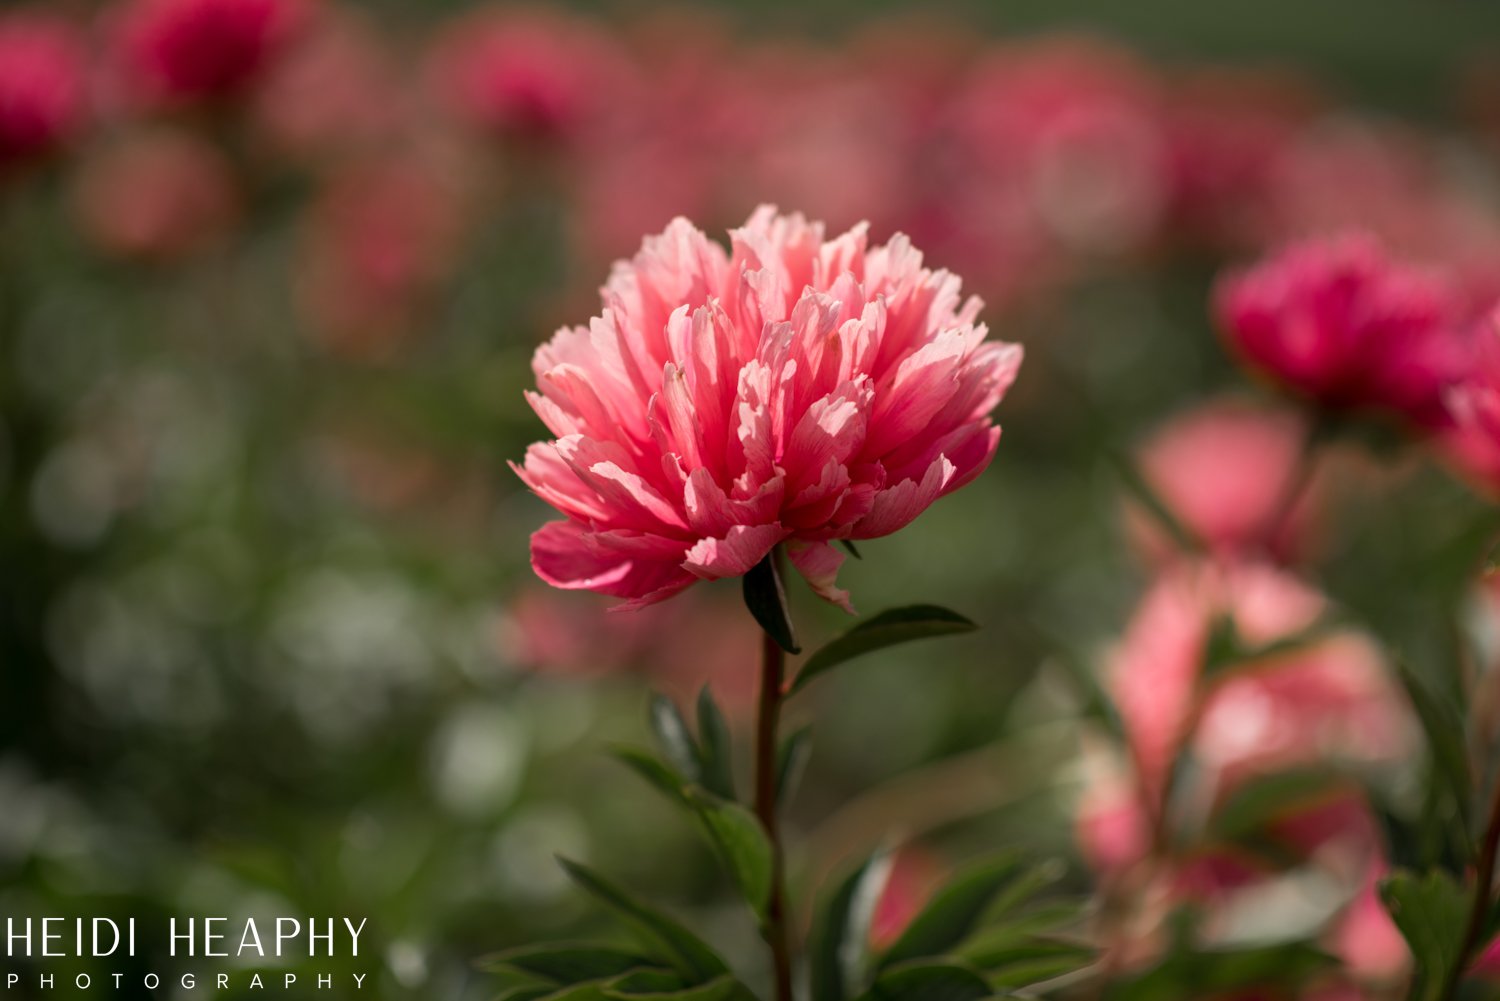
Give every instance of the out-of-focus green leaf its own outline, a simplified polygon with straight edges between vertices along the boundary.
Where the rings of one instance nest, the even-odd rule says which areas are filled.
[[[778,802],[787,802],[793,794],[810,757],[811,747],[811,726],[806,726],[797,730],[784,740],[778,750],[777,769],[777,790]]]
[[[1105,988],[1106,1001],[1199,1001],[1203,998],[1251,988],[1274,986],[1280,991],[1294,994],[1297,986],[1338,966],[1337,960],[1308,943],[1293,942],[1243,949],[1197,949],[1179,946],[1150,969],[1135,977],[1118,979]]]
[[[597,982],[567,986],[548,994],[543,995],[537,1001],[609,1001],[602,984]]]
[[[677,771],[689,781],[698,782],[702,779],[700,772],[700,754],[686,723],[673,700],[657,692],[652,696],[649,715],[652,729],[667,759]]]
[[[661,957],[685,975],[690,984],[702,983],[728,972],[726,964],[712,949],[675,920],[644,904],[587,867],[567,859],[559,859],[560,863],[574,882],[621,917],[651,946],[661,951]]]
[[[1309,769],[1267,775],[1245,782],[1234,790],[1222,805],[1216,808],[1208,824],[1208,836],[1216,841],[1239,843],[1263,831],[1274,820],[1322,799],[1348,784],[1348,778],[1328,769]]]
[[[532,985],[523,985],[506,990],[495,997],[492,1001],[538,1001],[555,992],[555,985],[540,986]]]
[[[843,880],[824,902],[815,917],[809,939],[809,960],[812,1001],[845,1001],[854,995],[866,973],[870,927],[874,911],[889,875],[891,861],[888,853],[880,851]]]
[[[742,805],[717,798],[708,793],[690,788],[687,795],[711,839],[718,849],[737,887],[760,919],[765,920],[771,887],[773,864],[772,846],[759,820]]]
[[[992,984],[1008,989],[1018,989],[1058,977],[1093,964],[1097,954],[1093,947],[1081,942],[1016,934],[1008,944],[992,939],[986,948],[974,951],[965,948],[959,955],[976,968],[982,970]]]
[[[687,805],[687,798],[683,792],[687,784],[686,780],[668,765],[650,753],[641,749],[621,746],[610,749],[612,755],[648,782],[675,802]]]
[[[1014,920],[1018,911],[1033,900],[1038,893],[1060,879],[1066,870],[1061,860],[1049,860],[1031,866],[1019,872],[1016,877],[997,894],[987,909],[982,921],[986,924],[996,924]]]
[[[973,622],[953,611],[935,605],[914,605],[884,611],[856,625],[812,654],[800,670],[788,693],[799,691],[815,678],[842,663],[870,652],[916,640],[971,632],[977,628]]]
[[[800,653],[788,611],[785,591],[776,564],[774,554],[769,554],[742,577],[742,589],[746,606],[762,629],[786,652],[794,654]]]
[[[946,954],[971,933],[1002,886],[1013,879],[1022,866],[1013,854],[981,863],[960,874],[927,904],[880,959],[879,968],[884,969],[907,961]]]
[[[687,783],[668,766],[647,752],[627,747],[614,749],[614,755],[674,801],[691,810],[724,863],[733,882],[760,919],[764,920],[769,898],[773,860],[772,847],[759,820],[742,805],[719,797],[697,786]]]
[[[619,996],[638,997],[642,995],[667,995],[687,989],[680,976],[666,971],[642,971],[638,970],[623,975],[611,981],[605,988],[606,994],[612,997]]]
[[[705,684],[698,694],[697,715],[702,785],[716,795],[728,800],[735,799],[733,771],[732,740],[728,725],[713,696],[710,687]]]
[[[1470,804],[1474,785],[1465,742],[1465,728],[1462,712],[1433,685],[1411,668],[1410,664],[1397,659],[1397,672],[1419,719],[1427,741],[1437,784],[1448,794],[1464,822],[1463,827],[1467,839],[1471,811]]]
[[[987,981],[976,971],[953,962],[928,962],[909,963],[889,969],[881,973],[869,990],[861,997],[861,1001],[982,1001],[991,997],[993,993]]]
[[[604,995],[611,1001],[688,1001],[754,1001],[754,996],[744,985],[728,974],[705,984],[682,988],[662,990],[637,990],[632,986],[616,983],[605,988]]]
[[[509,969],[559,984],[572,984],[617,976],[642,967],[648,968],[660,965],[655,961],[643,956],[607,946],[563,942],[520,947],[479,960],[481,968],[487,970]]]
[[[1380,882],[1380,896],[1395,923],[1410,947],[1417,969],[1412,997],[1424,1001],[1437,1001],[1460,959],[1459,953],[1465,935],[1469,897],[1463,888],[1446,872],[1434,870],[1422,875],[1405,870],[1397,870]]]

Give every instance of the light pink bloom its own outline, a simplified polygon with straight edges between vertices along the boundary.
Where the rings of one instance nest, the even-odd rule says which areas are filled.
[[[1268,554],[1287,561],[1305,550],[1319,499],[1313,490],[1303,490],[1287,512],[1281,510],[1294,486],[1306,431],[1305,422],[1292,414],[1270,411],[1238,400],[1219,400],[1178,415],[1151,436],[1139,452],[1138,467],[1147,485],[1182,525],[1217,556]],[[1163,562],[1177,555],[1175,544],[1150,514],[1134,503],[1126,509],[1127,527],[1136,546],[1154,562]]]
[[[36,11],[21,9],[0,15],[0,168],[49,152],[69,138],[78,128],[84,113],[86,52],[79,32],[69,21]]]
[[[536,493],[568,517],[545,526],[532,537],[532,567],[549,584],[610,594],[637,606],[673,595],[699,580],[741,576],[781,543],[817,593],[848,608],[848,595],[834,584],[843,556],[830,541],[881,537],[902,528],[939,497],[976,478],[993,455],[1000,432],[988,416],[1013,381],[1022,358],[1019,346],[986,340],[977,299],[962,299],[958,277],[923,267],[921,256],[903,236],[870,249],[863,226],[826,241],[822,225],[766,207],[733,233],[729,253],[680,218],[614,271],[603,291],[604,311],[587,326],[563,329],[537,351],[533,364],[540,390],[527,396],[557,440],[532,445],[517,472]]]
[[[1378,409],[1398,414],[1422,427],[1439,427],[1447,421],[1442,395],[1461,374],[1467,350],[1456,329],[1459,320],[1452,289],[1433,274],[1393,261],[1375,239],[1360,235],[1347,235],[1293,245],[1247,270],[1227,277],[1218,290],[1217,309],[1221,326],[1232,346],[1254,367],[1326,409]]]

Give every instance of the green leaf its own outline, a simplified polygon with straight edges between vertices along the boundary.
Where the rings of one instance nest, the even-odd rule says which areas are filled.
[[[573,881],[631,925],[642,938],[653,947],[661,950],[662,958],[684,974],[690,984],[704,983],[729,971],[724,962],[712,949],[675,920],[640,902],[587,867],[567,859],[558,860]]]
[[[778,802],[787,802],[794,792],[809,759],[811,750],[811,726],[804,726],[793,733],[783,741],[778,750],[777,769],[777,792]]]
[[[614,977],[641,967],[652,967],[659,964],[649,958],[606,946],[569,943],[546,943],[505,951],[480,960],[481,968],[492,972],[501,969],[512,970],[563,985]]]
[[[971,632],[977,628],[973,622],[953,611],[934,605],[914,605],[884,611],[856,625],[811,655],[794,680],[788,694],[798,691],[813,679],[839,664],[867,653],[914,640]]]
[[[701,782],[709,791],[728,800],[735,799],[731,734],[726,721],[715,701],[709,686],[705,684],[698,695],[697,716],[699,739],[699,758],[701,765]]]
[[[890,872],[891,861],[888,853],[880,851],[841,882],[816,915],[809,937],[809,960],[812,1001],[847,1001],[864,977],[867,964],[870,927],[873,914]]]
[[[758,818],[742,805],[717,798],[708,793],[689,787],[687,796],[726,865],[735,884],[760,919],[766,919],[772,881],[773,848]]]
[[[758,819],[743,806],[716,796],[700,787],[687,783],[667,765],[647,752],[627,747],[613,748],[614,755],[674,801],[692,811],[727,869],[732,880],[760,919],[765,920],[772,878],[773,849]]]
[[[684,990],[687,986],[678,975],[663,971],[633,971],[611,981],[605,988],[606,994],[611,997],[620,996],[634,997],[667,994]]]
[[[1417,969],[1412,997],[1421,1001],[1437,1001],[1460,959],[1459,952],[1465,935],[1469,902],[1468,893],[1445,872],[1436,869],[1422,876],[1407,870],[1397,870],[1380,882],[1380,896],[1393,920],[1410,947]]]
[[[620,746],[609,749],[612,755],[678,804],[689,805],[684,790],[688,783],[685,779],[668,765],[647,751],[626,746]]]
[[[845,539],[838,540],[838,542],[849,554],[857,560],[863,560],[862,555],[853,540]]]
[[[552,993],[543,995],[538,1001],[608,1001],[602,985],[597,982],[567,986],[557,990]]]
[[[1238,786],[1215,811],[1208,825],[1208,836],[1211,840],[1232,844],[1241,843],[1263,832],[1272,822],[1310,805],[1324,800],[1332,793],[1347,786],[1348,779],[1329,769],[1303,769],[1272,774],[1251,779]]]
[[[503,992],[493,999],[493,1001],[537,1001],[546,997],[555,990],[554,986],[523,985],[515,987]]]
[[[705,984],[683,988],[656,990],[636,990],[633,985],[627,985],[617,982],[606,987],[604,993],[610,1001],[755,1001],[754,997],[745,986],[731,976],[727,974]]]
[[[1059,880],[1065,872],[1065,867],[1061,861],[1055,859],[1036,864],[1020,872],[1015,879],[998,894],[990,905],[984,917],[984,923],[997,923],[1001,921],[1014,919],[1017,911],[1030,902],[1042,890]]]
[[[1297,988],[1311,979],[1338,967],[1337,960],[1307,943],[1293,942],[1239,949],[1190,949],[1179,946],[1150,969],[1132,978],[1116,980],[1106,988],[1106,1001],[1198,1001],[1247,989],[1271,986],[1295,996]]]
[[[1463,829],[1466,836],[1469,829],[1470,801],[1474,785],[1465,740],[1466,731],[1462,713],[1452,700],[1441,695],[1405,661],[1398,658],[1396,665],[1398,674],[1413,706],[1426,737],[1437,784],[1449,795],[1464,822]]]
[[[796,641],[787,606],[786,595],[776,563],[776,553],[769,554],[746,573],[742,580],[743,595],[747,607],[761,628],[786,652],[794,654],[800,653],[800,647]]]
[[[949,962],[923,962],[907,964],[884,971],[863,997],[863,1001],[984,1001],[993,995],[990,986],[982,976],[967,967]]]
[[[674,702],[664,695],[655,692],[651,699],[649,715],[651,726],[667,759],[678,772],[688,780],[694,782],[700,782],[700,754],[686,723]]]
[[[1014,878],[1020,867],[1015,856],[1011,855],[981,863],[962,873],[934,897],[911,922],[895,943],[886,952],[878,964],[881,969],[919,958],[944,955],[970,934],[1002,886]]]
[[[966,950],[962,955],[976,967],[984,971],[992,984],[1008,989],[1019,989],[1079,970],[1095,962],[1096,950],[1086,944],[1065,940],[1022,935],[1013,937],[1008,944],[994,941],[978,956]]]

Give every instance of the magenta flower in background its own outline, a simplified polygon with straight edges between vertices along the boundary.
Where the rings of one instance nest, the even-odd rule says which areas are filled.
[[[830,541],[884,537],[910,522],[936,499],[975,478],[990,461],[1001,433],[988,416],[1013,381],[1023,355],[1018,345],[986,340],[977,298],[962,299],[958,277],[923,267],[921,254],[902,236],[870,249],[862,225],[830,241],[819,224],[763,206],[732,237],[729,253],[681,218],[645,242],[634,260],[618,263],[603,291],[604,311],[586,327],[564,328],[537,351],[533,364],[540,390],[527,396],[557,440],[532,445],[517,472],[537,494],[568,517],[545,526],[532,537],[532,567],[557,587],[599,591],[641,605],[669,597],[699,580],[742,576],[783,542],[792,562],[820,595],[849,608],[834,579],[844,557]]]
[[[286,48],[309,17],[310,0],[135,0],[119,11],[113,27],[120,70],[126,76],[134,96],[150,103],[172,103],[231,98],[241,95]]]
[[[43,154],[57,147],[76,131],[85,114],[86,51],[79,31],[66,20],[31,10],[17,10],[0,16],[0,168]]]
[[[1473,366],[1461,383],[1448,392],[1447,403],[1455,425],[1447,434],[1444,445],[1461,471],[1478,486],[1489,493],[1500,495],[1500,312],[1498,310],[1475,341]]]
[[[1295,244],[1222,282],[1217,293],[1218,320],[1232,347],[1255,369],[1329,410],[1370,409],[1394,412],[1424,428],[1440,427],[1449,421],[1443,393],[1464,371],[1466,348],[1458,329],[1456,300],[1450,287],[1428,272],[1393,261],[1375,239],[1361,235],[1346,235]]]

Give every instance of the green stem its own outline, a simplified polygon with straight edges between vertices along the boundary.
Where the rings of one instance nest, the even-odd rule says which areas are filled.
[[[763,933],[771,951],[776,1001],[792,1001],[792,964],[788,931],[783,850],[780,837],[778,814],[777,765],[779,720],[785,681],[785,653],[771,634],[763,632],[761,682],[755,742],[755,812],[772,845],[772,872],[771,887]]]

